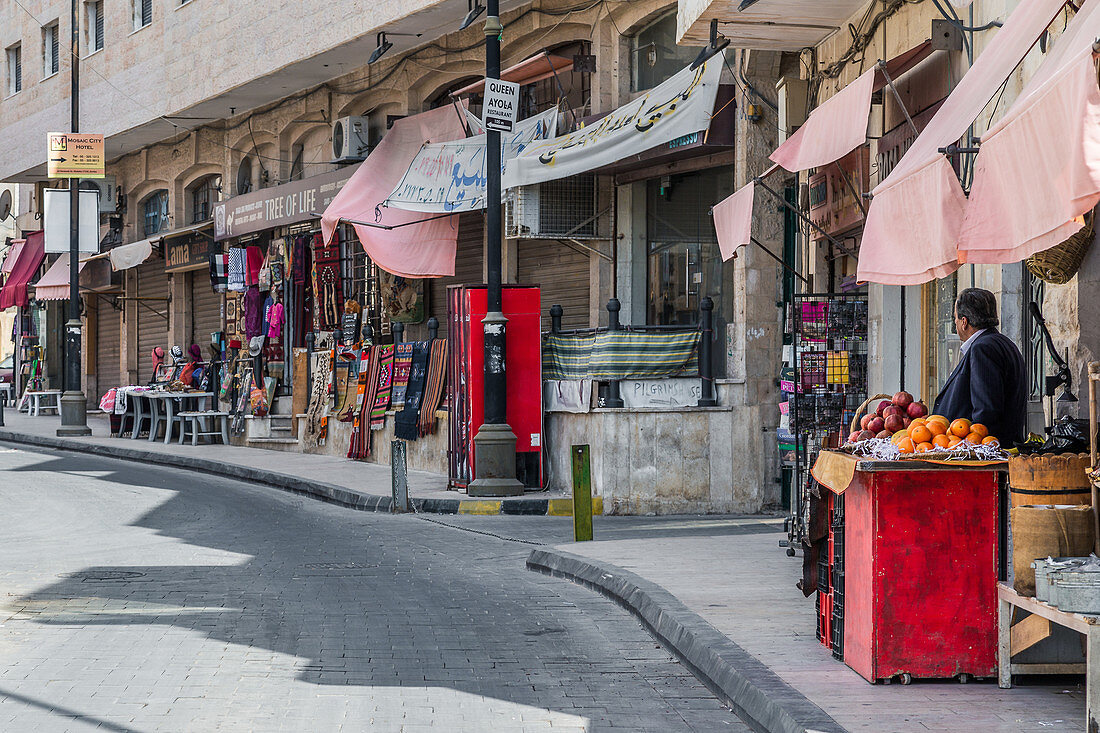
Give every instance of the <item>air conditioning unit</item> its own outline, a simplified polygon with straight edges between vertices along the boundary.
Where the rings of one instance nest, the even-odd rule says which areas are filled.
[[[781,144],[799,127],[806,122],[808,114],[808,81],[797,78],[787,76],[781,78],[776,86],[778,102],[778,139]]]
[[[99,192],[99,213],[113,213],[116,211],[118,202],[118,193],[115,175],[108,175],[101,179],[81,179],[79,185],[82,190],[94,190]]]
[[[367,117],[349,116],[335,120],[332,126],[332,142],[333,162],[352,162],[361,161],[366,158],[370,150],[369,141],[369,127]]]
[[[606,239],[604,215],[598,208],[596,177],[592,175],[578,175],[509,190],[505,202],[506,237],[516,239]]]

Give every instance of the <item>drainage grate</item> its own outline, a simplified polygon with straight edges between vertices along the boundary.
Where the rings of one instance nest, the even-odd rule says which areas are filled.
[[[144,572],[130,571],[96,570],[88,570],[61,574],[57,577],[85,581],[111,581],[128,580],[146,576]]]
[[[304,568],[312,570],[344,570],[363,569],[379,567],[379,564],[369,564],[350,562],[323,562],[321,563],[310,563],[303,565]]]

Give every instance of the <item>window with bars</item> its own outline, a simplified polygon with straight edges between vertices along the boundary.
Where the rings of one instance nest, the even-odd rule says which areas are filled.
[[[166,227],[168,216],[168,192],[164,190],[159,190],[148,196],[142,203],[143,227],[144,236],[148,237],[156,234]]]
[[[104,48],[104,13],[102,0],[97,0],[86,4],[87,19],[85,25],[87,51],[91,54]]]
[[[44,77],[48,77],[59,72],[60,66],[59,28],[57,21],[42,28],[43,42]]]
[[[6,54],[7,58],[8,96],[21,92],[22,86],[21,45],[17,44],[7,49]]]
[[[632,91],[639,91],[651,89],[671,77],[694,61],[699,51],[698,47],[678,46],[676,42],[676,12],[673,11],[642,29],[632,40],[631,65],[632,69],[631,86]]]
[[[152,23],[152,0],[133,0],[133,20],[134,30],[138,30]]]
[[[547,78],[521,86],[519,98],[519,118],[522,119],[545,111],[558,105],[560,100],[565,100],[564,108],[572,110],[572,116],[567,117],[570,124],[577,118],[583,117],[589,114],[591,97],[590,73],[570,70],[560,72]],[[587,41],[579,41],[546,50],[551,55],[571,59],[579,55],[589,55],[591,46]]]
[[[221,181],[221,175],[212,175],[200,180],[189,190],[191,205],[191,223],[198,223],[211,219],[213,212],[213,203],[220,201]]]

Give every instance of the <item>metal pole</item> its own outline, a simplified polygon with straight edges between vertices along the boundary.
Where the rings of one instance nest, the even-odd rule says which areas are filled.
[[[429,318],[427,322],[428,340],[433,341],[438,338],[439,322],[434,316]]]
[[[501,141],[499,131],[486,130],[487,213],[486,218],[487,252],[487,313],[484,321],[484,422],[474,437],[475,459],[475,477],[468,487],[469,496],[493,497],[521,495],[524,487],[516,478],[516,437],[507,423],[505,359],[506,349],[506,319],[502,311],[501,194]],[[487,0],[487,14],[484,30],[486,41],[486,85],[500,78],[500,38],[504,30],[499,18],[499,0]]]
[[[624,406],[620,391],[620,382],[617,380],[609,380],[608,385],[607,398],[604,406],[610,408],[620,408]],[[621,309],[621,305],[617,298],[613,298],[608,301],[606,308],[609,315],[608,324],[608,330],[613,332],[620,330],[619,313]]]
[[[551,324],[551,333],[558,333],[561,331],[563,312],[562,306],[555,304],[550,308]]]
[[[65,327],[66,343],[66,360],[64,392],[61,398],[61,425],[56,432],[59,437],[90,436],[91,431],[87,424],[87,399],[82,390],[81,379],[81,344],[82,338],[81,305],[79,291],[79,178],[69,178],[70,209],[70,229],[69,272],[70,278],[69,317]],[[71,0],[71,94],[70,99],[71,133],[79,133],[79,35],[78,12],[80,4],[78,0]]]
[[[717,402],[714,395],[713,358],[712,354],[713,338],[713,301],[709,296],[705,296],[700,302],[701,336],[699,352],[699,368],[701,380],[701,396],[697,403],[699,407],[715,406]]]

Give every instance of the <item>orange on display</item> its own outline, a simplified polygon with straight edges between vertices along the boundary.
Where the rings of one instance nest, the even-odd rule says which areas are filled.
[[[904,437],[899,441],[898,446],[900,453],[913,453],[915,449],[912,439],[908,437]]]
[[[933,434],[926,425],[913,426],[911,423],[910,430],[910,436],[915,444],[931,443],[933,436]]]
[[[938,434],[933,436],[932,443],[936,446],[942,448],[948,448],[951,444],[950,439],[947,435],[943,434]]]
[[[919,427],[925,427],[927,422],[925,418],[916,418],[911,421],[909,425],[909,429],[912,430]]]
[[[922,453],[932,451],[934,447],[931,442],[920,442],[916,447],[916,452]]]
[[[953,448],[963,441],[963,438],[953,434],[949,436],[949,440],[948,447]]]
[[[948,431],[949,427],[946,421],[934,420],[928,420],[924,426],[931,432],[933,436],[940,436],[945,435]]]
[[[990,445],[999,446],[999,441],[996,437],[992,436],[987,436],[981,440],[981,444],[986,445]]]
[[[953,421],[950,426],[951,433],[961,438],[964,438],[970,434],[971,426],[970,421],[964,418],[960,418]]]
[[[980,423],[973,423],[970,428],[970,434],[978,435],[983,439],[989,435],[989,432],[987,427]]]
[[[977,434],[972,432],[966,436],[965,441],[971,444],[977,445],[982,443],[983,437]]]

